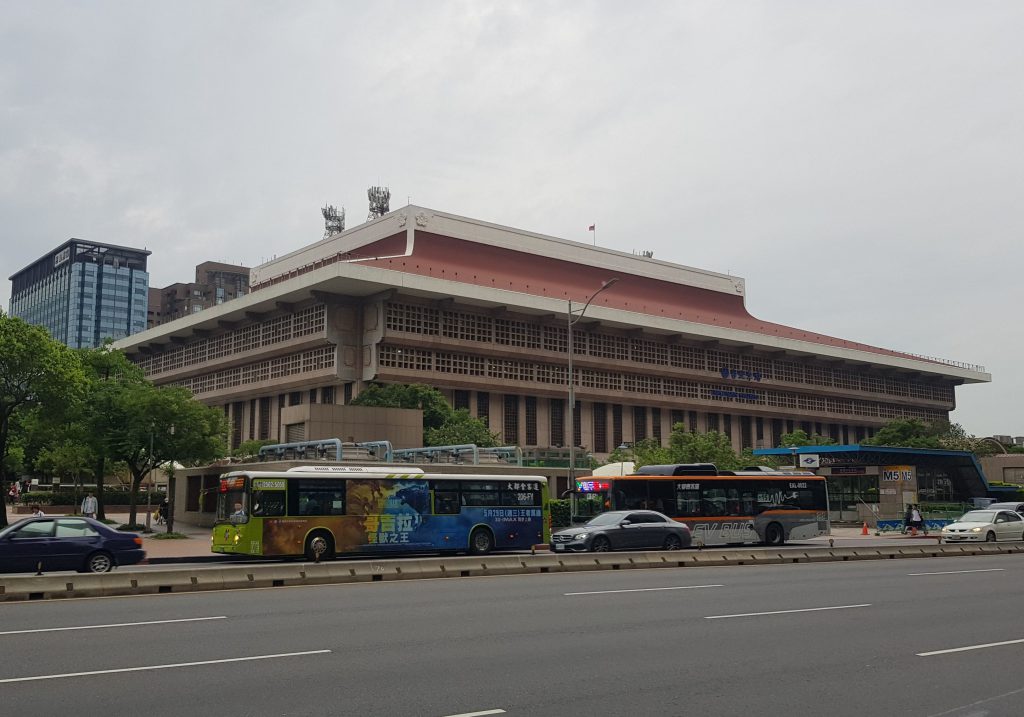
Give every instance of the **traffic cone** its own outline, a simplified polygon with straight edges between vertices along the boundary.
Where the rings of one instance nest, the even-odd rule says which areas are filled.
[[[861,536],[867,536],[869,535],[868,530],[868,525],[866,521],[865,521],[862,526]]]

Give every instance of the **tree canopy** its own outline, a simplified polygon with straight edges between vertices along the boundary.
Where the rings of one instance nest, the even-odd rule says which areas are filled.
[[[635,443],[631,450],[632,456],[637,468],[646,465],[684,463],[712,463],[722,470],[732,470],[756,464],[770,464],[771,460],[764,457],[754,457],[749,448],[737,453],[733,448],[729,437],[716,431],[704,433],[689,432],[683,424],[677,423],[669,436],[668,446],[661,446],[655,439],[648,439]],[[623,460],[628,458],[617,451],[612,458]]]
[[[423,411],[424,445],[429,446],[475,444],[481,447],[492,447],[497,445],[497,434],[490,432],[483,421],[472,417],[466,409],[454,410],[439,390],[422,384],[371,384],[352,401],[350,405],[375,406],[398,408],[419,409]]]
[[[80,363],[73,351],[50,337],[44,328],[27,324],[0,311],[0,384],[0,471],[0,487],[7,478],[8,446],[12,440],[11,431],[25,425],[20,419],[39,406],[46,405],[46,419],[57,421],[82,398],[85,384],[85,376]],[[0,489],[0,527],[6,525],[6,490]],[[21,436],[15,436],[15,444]]]
[[[110,407],[112,418],[107,438],[108,455],[126,464],[132,476],[131,493],[129,500],[129,523],[135,523],[137,496],[143,480],[148,472],[165,462],[197,463],[211,460],[224,454],[227,425],[222,412],[195,401],[187,389],[171,386],[156,387],[146,382],[135,384],[127,384],[114,396]]]

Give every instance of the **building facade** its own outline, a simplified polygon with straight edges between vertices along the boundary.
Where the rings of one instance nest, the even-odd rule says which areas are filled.
[[[282,440],[289,433],[282,418],[292,406],[349,403],[368,382],[426,383],[442,390],[452,404],[486,421],[503,443],[542,453],[573,446],[600,459],[620,445],[646,439],[666,441],[674,423],[695,431],[717,430],[728,435],[736,448],[774,446],[782,434],[798,429],[854,444],[894,418],[945,419],[954,407],[957,385],[991,380],[982,367],[915,356],[757,320],[746,311],[744,280],[413,206],[406,207],[253,269],[251,294],[118,342],[154,382],[187,386],[203,402],[224,407],[233,428],[233,443],[250,438]],[[567,402],[570,315],[577,419],[571,430]],[[583,304],[610,278],[618,279],[580,314]]]
[[[245,295],[249,292],[250,267],[212,262],[205,262],[196,266],[194,283],[175,283],[163,288],[150,288],[147,327],[151,328]]]
[[[73,348],[88,348],[101,345],[106,338],[117,340],[144,330],[146,326],[149,276],[147,270],[147,258],[151,251],[71,239],[32,264],[11,276],[12,286],[10,314],[27,322],[47,328],[55,339]]]

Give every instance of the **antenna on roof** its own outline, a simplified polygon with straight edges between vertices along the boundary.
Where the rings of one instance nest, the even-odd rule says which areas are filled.
[[[333,205],[328,205],[322,208],[322,213],[325,223],[325,230],[323,238],[327,239],[344,231],[345,227],[345,211],[343,206],[340,211]]]
[[[371,186],[367,192],[369,203],[369,213],[367,221],[371,221],[384,215],[390,211],[390,191],[388,187],[375,186]]]

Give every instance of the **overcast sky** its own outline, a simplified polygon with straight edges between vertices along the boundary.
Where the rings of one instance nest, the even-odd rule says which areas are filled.
[[[958,388],[954,419],[978,435],[1024,434],[1021,324],[1024,190],[1024,4],[1018,1],[609,2],[37,2],[0,0],[0,304],[9,305],[10,275],[70,237],[149,248],[152,286],[190,280],[204,259],[255,265],[321,238],[323,203],[344,205],[350,228],[366,219],[368,185],[390,185],[393,207],[414,204],[589,243],[588,224],[596,223],[598,244],[625,251],[653,250],[656,258],[746,277],[748,309],[760,318],[888,348],[985,365],[994,382]]]

